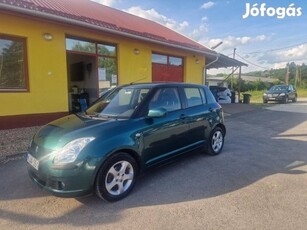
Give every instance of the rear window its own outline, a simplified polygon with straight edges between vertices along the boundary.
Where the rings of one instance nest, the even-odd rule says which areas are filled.
[[[216,100],[211,91],[206,87],[205,88],[206,96],[207,100],[207,104],[216,103]]]

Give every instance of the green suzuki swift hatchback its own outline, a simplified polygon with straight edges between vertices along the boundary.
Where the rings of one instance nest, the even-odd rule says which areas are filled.
[[[28,171],[31,179],[45,189],[55,195],[65,197],[74,197],[94,193],[99,197],[108,201],[117,201],[127,196],[131,191],[139,174],[146,169],[166,162],[179,155],[198,149],[204,149],[208,154],[215,155],[222,151],[226,131],[222,109],[208,88],[200,85],[180,83],[149,83],[147,84],[134,84],[117,87],[107,92],[85,111],[58,119],[42,127],[34,136],[27,155]]]

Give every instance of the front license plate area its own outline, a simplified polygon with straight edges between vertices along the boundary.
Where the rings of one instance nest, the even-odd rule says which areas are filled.
[[[38,170],[39,166],[39,161],[30,154],[28,152],[27,157],[27,162],[33,167],[37,170]]]

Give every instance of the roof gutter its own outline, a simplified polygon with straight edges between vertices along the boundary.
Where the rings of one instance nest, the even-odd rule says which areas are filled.
[[[36,17],[39,17],[55,21],[58,21],[78,26],[90,28],[92,29],[110,33],[131,38],[140,40],[166,46],[179,49],[183,49],[184,50],[202,54],[209,56],[217,57],[218,60],[218,54],[215,52],[211,52],[203,51],[199,49],[195,49],[165,42],[136,35],[120,31],[114,30],[107,28],[94,25],[88,23],[67,18],[38,11],[35,11],[24,8],[17,7],[13,5],[9,5],[1,3],[0,4],[0,9],[11,11]]]
[[[209,68],[207,67],[213,64],[218,61],[218,60],[220,56],[220,54],[216,52],[216,59],[206,65],[205,64],[205,68]]]

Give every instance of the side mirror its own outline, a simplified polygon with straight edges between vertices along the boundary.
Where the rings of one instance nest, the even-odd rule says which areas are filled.
[[[158,108],[154,109],[150,109],[148,113],[148,117],[151,118],[156,118],[163,117],[167,114],[167,110],[163,108]]]

